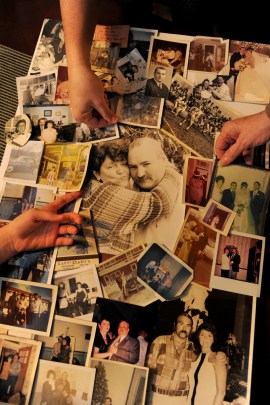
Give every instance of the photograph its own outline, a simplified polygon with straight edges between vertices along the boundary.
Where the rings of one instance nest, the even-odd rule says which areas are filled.
[[[192,208],[189,208],[180,232],[175,248],[173,249],[173,253],[194,271],[193,277],[193,281],[205,287],[209,287],[212,267],[216,242],[217,232],[205,225],[202,221],[202,213]]]
[[[164,246],[154,243],[147,247],[139,256],[137,264],[137,274],[139,278],[145,284],[152,288],[162,300],[171,300],[179,297],[192,280],[193,278],[193,270],[190,268]]]
[[[208,193],[213,169],[213,160],[211,159],[200,158],[192,156],[186,156],[185,159],[184,171],[183,192],[183,203],[192,206],[205,207],[207,200]]]
[[[257,297],[260,296],[263,268],[265,248],[265,237],[253,235],[244,234],[233,231],[230,235],[226,236],[220,235],[217,239],[216,249],[214,263],[211,277],[210,286],[214,288],[219,288],[228,291],[250,295]]]
[[[26,338],[7,336],[1,334],[0,339],[0,400],[1,404],[6,403],[21,404],[28,405],[30,402],[30,398],[41,347],[41,342],[35,340],[31,340]]]
[[[59,190],[68,192],[80,190],[82,186],[86,173],[91,145],[87,144],[69,143],[64,143],[66,144],[45,145],[41,162],[41,165],[37,183],[41,185],[45,184],[51,186],[58,187]]]
[[[232,230],[245,233],[259,235],[263,235],[266,215],[269,198],[269,187],[270,173],[266,170],[253,167],[248,165],[231,164],[225,167],[221,167],[217,166],[213,174],[212,186],[210,192],[210,198],[218,202],[231,210],[236,211],[236,216],[234,220]]]
[[[0,322],[1,326],[8,325],[9,329],[15,330],[18,328],[29,331],[38,335],[49,336],[57,297],[57,286],[24,281],[22,280],[16,281],[12,279],[1,277],[0,281],[1,303],[1,311]]]
[[[59,315],[71,318],[85,319],[86,320],[91,321],[93,316],[93,310],[96,297],[103,297],[99,279],[97,273],[95,265],[87,265],[89,266],[82,267],[72,270],[59,271],[54,274],[53,280],[53,284],[58,287],[56,306],[55,313]]]
[[[173,73],[173,67],[167,67],[158,64],[150,63],[148,71],[146,84],[144,92],[145,96],[156,97],[167,99],[169,95],[169,91],[172,79]]]
[[[149,370],[148,368],[126,364],[120,364],[113,361],[98,359],[91,359],[90,366],[96,369],[95,381],[93,390],[92,405],[101,405],[99,404],[111,405],[115,404],[120,405],[144,405],[145,403],[146,390]],[[118,384],[120,380],[122,384]]]
[[[77,123],[75,131],[74,140],[74,142],[84,143],[85,142],[92,143],[96,143],[100,142],[107,141],[119,138],[119,132],[117,124],[111,125],[105,127],[99,128],[89,128],[86,124],[82,123]]]
[[[51,361],[41,359],[38,364],[37,373],[35,378],[35,382],[31,399],[31,404],[62,404],[91,405],[93,389],[95,377],[95,368],[86,367],[72,364],[58,363]]]
[[[95,71],[106,73],[113,73],[119,56],[120,50],[120,44],[117,42],[102,41],[93,39],[91,47],[90,58],[91,68]]]
[[[31,136],[32,126],[31,122],[29,118],[26,114],[20,114],[22,115],[17,115],[8,120],[5,124],[4,133],[4,137],[7,144],[11,144],[16,146],[21,147],[26,144],[30,137]]]
[[[63,66],[58,66],[57,71],[57,81],[56,86],[55,97],[53,101],[53,104],[59,104],[59,105],[63,104],[70,105],[69,88],[68,75],[68,71],[67,67]],[[58,115],[59,113],[55,114]]]
[[[110,259],[104,261],[97,266],[97,270],[99,278],[105,298],[113,299],[119,301],[142,306],[148,305],[159,298],[153,290],[148,286],[142,283],[137,277],[138,258],[145,249],[145,245],[139,245],[127,250],[123,253],[117,255]]]
[[[207,204],[204,210],[202,217],[202,222],[217,232],[222,234],[227,235],[230,231],[234,220],[236,216],[236,212],[227,208],[214,200],[210,199]]]
[[[69,319],[55,314],[53,321],[50,336],[46,337],[42,336],[37,337],[38,341],[42,342],[42,347],[40,355],[40,359],[61,363],[81,365],[89,368],[89,363],[92,351],[97,324],[86,320],[74,319]]]
[[[45,105],[52,104],[55,98],[56,88],[56,82],[57,70],[51,72],[47,72],[38,76],[32,76],[16,77],[17,90],[18,96],[18,100],[20,105],[25,105],[29,106],[34,105]]]
[[[12,179],[13,181],[20,182],[22,181],[34,183],[36,182],[38,176],[38,172],[39,168],[44,147],[44,143],[42,142],[38,143],[33,141],[29,141],[23,146],[7,145],[4,153],[3,160],[2,171],[3,169],[3,177],[8,180],[8,179]]]
[[[138,49],[133,49],[133,50],[121,58],[117,61],[113,76],[111,80],[112,82],[112,86],[106,88],[106,91],[112,91],[121,94],[129,93],[133,93],[141,89],[145,86],[146,80],[146,62],[143,58]]]
[[[106,143],[93,144],[89,159],[89,171],[82,198],[82,208],[91,210],[97,246],[99,253],[118,254],[132,247],[140,244],[157,242],[165,245],[168,249],[172,250],[176,242],[184,217],[185,208],[182,202],[182,176],[179,172],[176,163],[183,164],[182,156],[176,158],[175,163],[172,156],[176,151],[171,143],[161,139],[153,132],[151,137],[145,137],[143,132],[138,138],[133,136]],[[147,166],[143,162],[148,162]]]

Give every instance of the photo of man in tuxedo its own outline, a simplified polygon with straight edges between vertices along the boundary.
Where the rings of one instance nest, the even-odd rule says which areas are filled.
[[[238,278],[237,277],[237,273],[239,272],[239,267],[241,260],[241,258],[236,247],[233,247],[232,249],[232,253],[230,257],[230,261],[231,269],[229,274],[229,278],[234,279]]]
[[[235,182],[231,182],[230,188],[223,191],[220,203],[226,207],[232,210],[234,209],[235,193],[237,187],[237,183]]]
[[[155,68],[154,73],[154,77],[152,78],[147,80],[145,91],[145,95],[148,96],[157,97],[167,99],[169,94],[169,90],[167,86],[164,83],[167,73],[167,71],[165,67],[159,66]]]
[[[250,208],[254,219],[256,231],[257,234],[261,234],[262,230],[261,228],[262,222],[262,216],[263,208],[265,200],[265,193],[260,190],[261,186],[260,182],[256,181],[255,181],[253,185],[253,189],[250,193]]]

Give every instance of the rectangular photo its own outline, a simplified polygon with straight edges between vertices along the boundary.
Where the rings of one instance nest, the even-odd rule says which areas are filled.
[[[180,259],[167,249],[164,246],[153,243],[143,251],[138,259],[137,267],[138,266],[137,275],[147,285],[153,289],[159,296],[161,300],[171,300],[179,297],[188,285],[193,280],[193,270],[183,263]]]
[[[202,222],[206,224],[213,229],[218,233],[220,233],[224,235],[228,234],[231,228],[236,215],[236,212],[227,208],[222,205],[211,199],[210,199],[205,208],[203,213]]]
[[[165,67],[161,65],[151,62],[149,68],[148,67],[147,79],[144,93],[146,96],[163,98],[166,100],[168,97],[173,74],[173,67]]]
[[[5,278],[0,278],[1,296],[1,304],[2,308],[7,308],[7,311],[2,312],[0,322],[2,326],[8,325],[10,329],[16,330],[17,328],[25,330],[26,329],[30,332],[40,335],[49,336],[57,297],[57,286],[24,281],[21,280],[17,281]]]
[[[57,81],[56,86],[55,97],[53,101],[53,104],[63,104],[70,105],[69,89],[68,74],[68,70],[66,66],[58,66],[57,73]],[[59,113],[56,114],[59,116]]]
[[[239,232],[233,232],[228,236],[220,235],[217,239],[215,258],[213,265],[213,269],[210,284],[214,288],[219,288],[228,291],[250,295],[257,297],[260,297],[261,284],[263,269],[265,246],[265,237],[238,233]]]
[[[120,42],[109,42],[108,40],[104,41],[98,40],[93,40],[92,43],[90,56],[91,68],[96,71],[106,73],[113,73],[117,61],[119,56],[120,50]]]
[[[41,342],[24,338],[0,335],[0,358],[1,376],[0,380],[1,384],[0,395],[0,400],[1,404],[6,403],[15,403],[28,405],[30,402],[30,398],[41,347]]]
[[[146,390],[149,370],[147,368],[128,364],[118,363],[113,361],[98,359],[91,359],[90,366],[96,369],[96,374],[92,400],[92,405],[106,404],[118,404],[141,405],[145,404]],[[121,390],[118,386],[115,381],[121,381]]]
[[[50,336],[47,337],[43,336],[38,336],[38,341],[42,342],[42,349],[40,355],[40,359],[61,363],[81,365],[84,366],[89,367],[89,363],[92,351],[93,343],[97,324],[86,320],[74,319],[68,319],[64,317],[56,315],[53,320]]]
[[[149,304],[158,298],[155,292],[146,285],[143,284],[137,276],[138,258],[145,249],[145,245],[140,245],[130,249],[125,252],[117,255],[110,259],[103,261],[97,268],[99,279],[104,293],[104,297],[132,304],[144,306]]]
[[[44,360],[39,360],[31,402],[33,404],[52,404],[52,398],[56,397],[59,405],[62,403],[81,405],[89,405],[91,404],[95,375],[95,369],[78,365],[60,363]]]
[[[16,80],[17,87],[18,99],[20,105],[45,105],[52,104],[55,98],[56,88],[57,72],[57,68],[55,71],[47,72],[46,74],[42,74],[38,76],[31,76],[17,77]]]
[[[93,312],[93,307],[95,302],[95,298],[103,296],[99,280],[96,269],[94,265],[90,265],[74,270],[68,270],[56,272],[53,279],[53,284],[58,287],[57,301],[56,306],[55,313],[62,316],[74,318],[84,319],[90,321],[92,320]]]
[[[119,132],[117,124],[104,127],[100,128],[89,128],[86,124],[82,123],[80,124],[78,123],[75,130],[74,141],[83,143],[86,142],[93,143],[97,143],[105,141],[107,141],[119,138]]]

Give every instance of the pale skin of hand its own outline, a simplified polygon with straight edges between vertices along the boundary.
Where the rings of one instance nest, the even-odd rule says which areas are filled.
[[[245,161],[250,164],[252,163],[251,158],[251,149],[267,142],[270,138],[270,120],[265,111],[263,111],[258,113],[226,122],[223,127],[217,139],[215,146],[216,155],[219,160],[219,166],[225,166],[234,161],[237,157],[241,155],[245,157]]]
[[[42,207],[28,210],[24,212],[7,225],[3,226],[0,230],[1,241],[0,256],[0,263],[2,263],[18,253],[24,251],[29,251],[63,245],[71,245],[73,242],[73,238],[65,235],[75,235],[78,231],[76,224],[81,224],[82,219],[79,214],[72,212],[58,214],[58,210],[68,203],[78,198],[82,195],[81,191],[69,193]]]

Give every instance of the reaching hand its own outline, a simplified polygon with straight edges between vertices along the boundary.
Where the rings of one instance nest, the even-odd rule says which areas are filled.
[[[233,161],[240,155],[244,156],[247,163],[252,163],[251,158],[251,149],[255,147],[263,144],[270,139],[270,120],[265,111],[241,118],[236,119],[225,123],[217,139],[215,147],[217,158],[220,159],[219,166],[225,166]]]
[[[62,245],[71,245],[73,241],[72,237],[65,236],[66,234],[75,235],[77,232],[77,226],[70,223],[81,224],[82,220],[79,214],[72,212],[57,214],[58,210],[68,203],[81,196],[81,191],[69,193],[40,208],[34,208],[26,211],[0,230],[6,233],[8,240],[9,248],[14,255],[19,252],[27,250],[37,250],[39,249]]]
[[[69,91],[72,114],[75,120],[81,123],[85,123],[88,127],[97,128],[107,126],[117,122],[117,117],[112,110],[110,110],[104,91],[102,82],[88,66],[81,65],[69,69]]]

